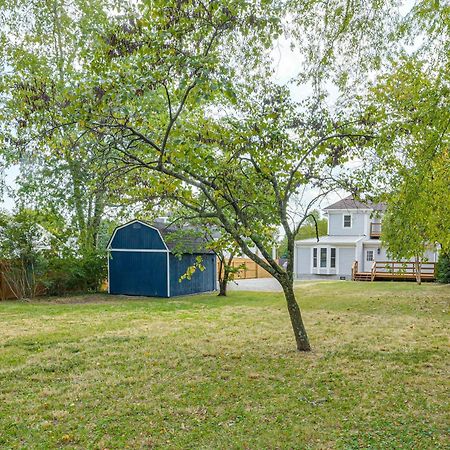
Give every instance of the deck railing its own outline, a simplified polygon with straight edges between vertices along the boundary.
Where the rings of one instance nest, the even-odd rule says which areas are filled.
[[[417,263],[413,261],[374,261],[371,270],[371,279],[380,278],[411,278],[416,277],[419,273],[421,278],[426,279],[434,279],[436,275],[436,262],[421,262]]]
[[[358,261],[354,260],[356,261],[353,261],[351,271],[351,279],[354,280],[355,280],[356,275],[358,272]]]
[[[381,223],[371,222],[370,225],[370,237],[380,237],[381,235],[382,224]]]

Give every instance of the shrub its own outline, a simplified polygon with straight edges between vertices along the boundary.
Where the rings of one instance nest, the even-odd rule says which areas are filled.
[[[442,283],[450,283],[450,253],[441,253],[438,261],[437,268],[437,280]]]
[[[106,256],[103,254],[91,254],[80,257],[71,254],[67,255],[54,257],[48,259],[48,265],[44,275],[40,281],[44,286],[48,295],[62,295],[71,292],[78,292],[97,291],[106,277]]]

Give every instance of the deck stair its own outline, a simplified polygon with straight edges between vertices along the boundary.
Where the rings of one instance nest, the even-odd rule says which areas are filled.
[[[359,272],[355,273],[353,278],[355,282],[356,281],[371,281],[371,273],[369,272]]]

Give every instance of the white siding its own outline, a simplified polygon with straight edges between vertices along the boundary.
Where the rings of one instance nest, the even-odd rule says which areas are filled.
[[[347,212],[344,211],[340,212],[328,212],[329,232],[329,236],[361,236],[367,233],[366,227],[369,220],[366,216],[370,216],[369,213],[356,212]],[[343,223],[344,219],[344,215],[349,215],[349,213],[352,217],[352,224],[351,228],[344,228]]]
[[[307,247],[305,248],[297,247],[295,256],[296,258],[296,272],[297,276],[304,274],[311,274],[311,248]]]
[[[339,264],[339,268],[338,273],[342,276],[350,276],[351,274],[352,263],[354,262],[355,258],[355,247],[351,248],[338,248],[339,256],[338,255]]]
[[[392,258],[387,254],[387,250],[381,246],[381,242],[376,243],[375,245],[374,241],[368,241],[364,243],[364,248],[363,252],[361,256],[361,261],[359,264],[360,271],[370,272],[372,267],[372,262],[367,261],[367,250],[374,250],[374,261],[392,261]],[[428,250],[425,255],[429,262],[437,262],[437,253],[433,250]],[[378,248],[381,251],[378,255]],[[414,261],[413,257],[410,261]]]

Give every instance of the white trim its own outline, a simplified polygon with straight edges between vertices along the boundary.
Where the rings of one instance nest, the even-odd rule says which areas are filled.
[[[156,230],[161,240],[167,251],[169,251],[169,250],[161,234],[159,229],[148,224],[140,220],[136,219],[133,220],[123,225],[116,227],[109,241],[106,248],[111,250],[111,244],[113,241],[118,230],[122,229],[135,223],[139,223],[151,229]]]
[[[170,251],[169,250],[157,249],[122,249],[110,248],[106,250],[109,252],[116,252],[114,251],[121,252],[138,252],[157,253],[170,253]]]
[[[326,269],[329,267],[328,264],[328,254],[329,254],[327,245],[322,247],[320,247],[319,256],[319,261],[318,268],[322,269]],[[323,267],[322,264],[322,250],[325,250],[325,264]]]
[[[319,251],[319,247],[312,247],[311,250],[311,273],[313,273],[313,270],[317,270],[319,268],[318,259]],[[314,266],[314,249],[318,250],[317,251],[316,258],[316,266]]]
[[[317,242],[317,241],[308,242],[296,241],[295,246],[299,248],[319,246],[333,246],[337,245],[344,246],[348,246],[352,247],[356,245],[361,242],[362,239],[366,239],[366,236],[360,236],[357,240],[353,241],[324,241],[326,242],[321,241]],[[376,242],[378,241],[372,240],[370,240]]]
[[[374,209],[370,208],[364,208],[366,209],[360,208],[337,208],[329,209],[325,208],[325,213],[332,211],[333,212],[339,211],[342,212],[342,211],[349,212],[366,212],[375,211]]]
[[[110,294],[110,260],[110,255],[108,252],[107,257],[107,264],[108,276],[107,281],[108,279],[108,294]]]
[[[369,241],[364,241],[363,244],[364,247],[378,247],[382,248],[382,245],[380,240],[378,239],[372,239]]]
[[[329,265],[329,269],[332,270],[336,270],[337,268],[337,248],[334,246],[330,246],[330,250]],[[334,259],[335,257],[335,266],[333,267],[331,266],[332,252],[333,248],[335,252]]]
[[[215,290],[216,292],[219,288],[218,283],[217,266],[217,256],[214,252],[213,256],[214,264],[214,282]],[[294,259],[294,265],[295,263],[295,257]]]
[[[167,297],[170,298],[170,253],[168,252],[166,252],[167,256]]]
[[[310,257],[310,274],[325,274],[329,275],[336,274],[338,269],[339,259],[338,255],[339,255],[338,249],[346,247],[340,247],[333,244],[329,245],[319,245],[311,248]],[[331,249],[335,249],[335,267],[331,267]],[[322,250],[326,250],[326,265],[322,267]],[[314,267],[314,249],[317,249],[317,265],[318,266]],[[352,246],[348,247],[352,249]]]
[[[297,277],[297,261],[298,259],[297,250],[294,242],[294,253],[293,268],[294,276]]]

